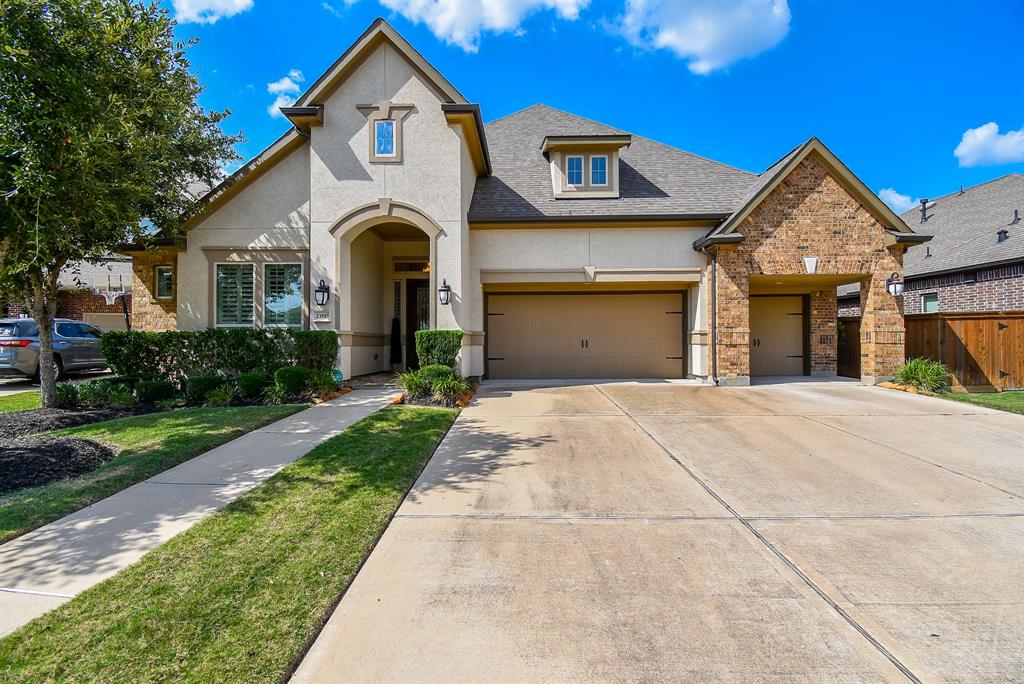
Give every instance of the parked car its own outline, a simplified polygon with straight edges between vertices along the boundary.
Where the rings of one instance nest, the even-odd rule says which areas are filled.
[[[107,363],[101,348],[102,330],[80,321],[60,318],[55,320],[53,341],[55,372],[58,379],[62,379],[67,373],[107,369]],[[33,319],[23,318],[0,318],[0,376],[16,376],[39,377],[39,327]]]

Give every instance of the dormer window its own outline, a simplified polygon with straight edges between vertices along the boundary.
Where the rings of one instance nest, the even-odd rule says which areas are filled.
[[[590,185],[597,187],[608,186],[608,157],[605,155],[594,155],[590,157]]]
[[[395,142],[395,121],[391,119],[375,120],[375,156],[380,157],[394,157],[396,153]]]
[[[620,149],[628,147],[631,141],[631,136],[624,134],[585,136],[577,135],[544,137],[542,151],[550,163],[553,192],[555,199],[599,199],[619,197],[619,183],[618,174]]]
[[[566,174],[567,184],[573,186],[584,186],[583,165],[584,157],[575,155],[566,157]]]

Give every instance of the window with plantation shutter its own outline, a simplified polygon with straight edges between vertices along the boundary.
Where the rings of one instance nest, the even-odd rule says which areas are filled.
[[[264,269],[264,325],[268,327],[302,327],[302,268],[300,264],[265,264]]]
[[[217,326],[242,327],[251,327],[254,322],[254,268],[252,264],[217,264],[216,269],[216,322]]]

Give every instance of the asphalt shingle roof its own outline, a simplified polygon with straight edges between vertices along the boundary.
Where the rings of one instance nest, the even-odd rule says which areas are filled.
[[[470,220],[493,219],[512,219],[581,216],[676,216],[732,213],[759,179],[757,175],[634,135],[630,146],[619,153],[619,197],[606,199],[555,199],[551,182],[550,164],[540,149],[545,136],[574,135],[621,135],[627,132],[539,104],[487,124],[485,128],[493,169],[491,176],[478,179],[469,214]]]
[[[919,205],[903,214],[902,218],[914,232],[934,236],[930,242],[911,248],[904,257],[905,277],[920,277],[935,273],[970,269],[994,263],[1018,260],[1024,260],[1024,174],[1013,173],[976,186],[952,193],[929,202],[926,221],[922,221]],[[839,296],[849,295],[859,291],[858,285],[840,287]],[[1009,238],[1002,242],[997,242],[997,232],[1001,229],[1007,229]],[[1013,224],[1013,213],[1017,209],[1021,220]]]

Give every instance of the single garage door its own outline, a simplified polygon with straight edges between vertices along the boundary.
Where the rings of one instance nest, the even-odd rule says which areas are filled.
[[[487,303],[487,373],[490,378],[681,378],[685,373],[684,331],[686,323],[684,292],[649,294],[490,294]]]

